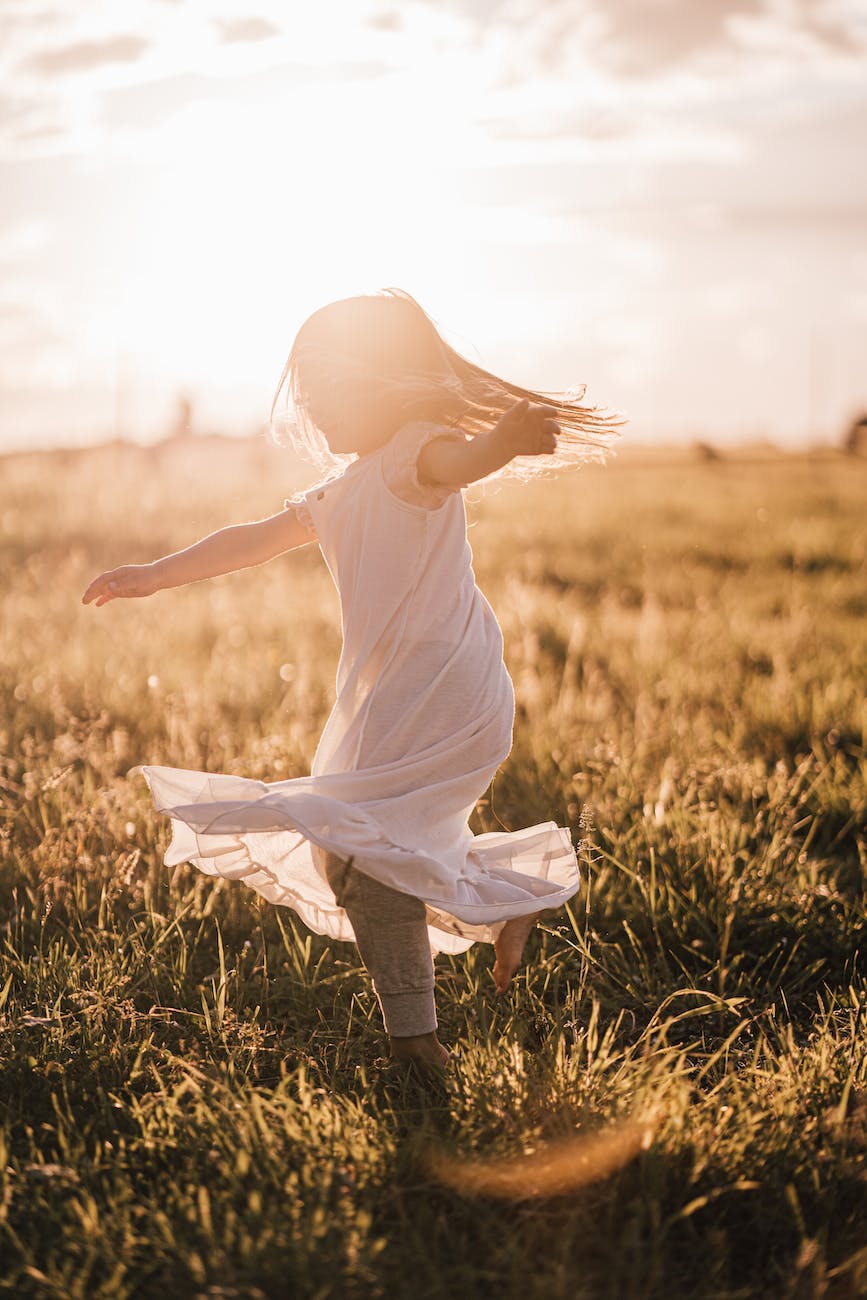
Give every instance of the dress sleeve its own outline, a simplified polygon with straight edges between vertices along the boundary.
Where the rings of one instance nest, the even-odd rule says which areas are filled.
[[[283,509],[294,508],[299,520],[314,538],[317,536],[316,531],[311,514],[306,502],[306,492],[304,493],[299,493],[292,497],[284,499],[283,504]]]
[[[429,423],[412,423],[402,427],[385,446],[382,463],[383,475],[386,485],[393,494],[408,504],[428,509],[436,509],[443,505],[451,495],[460,492],[461,485],[454,486],[420,483],[418,477],[418,458],[423,448],[430,442],[439,438],[447,438],[462,443],[466,441],[465,435],[458,430]]]

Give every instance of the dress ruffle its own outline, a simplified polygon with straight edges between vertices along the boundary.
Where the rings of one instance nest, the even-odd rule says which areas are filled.
[[[435,509],[442,505],[456,492],[460,492],[460,486],[449,486],[420,483],[418,475],[418,457],[425,446],[433,440],[445,438],[465,443],[465,436],[461,433],[436,424],[427,424],[424,428],[418,423],[412,423],[403,427],[384,449],[382,462],[384,479],[389,490],[405,503],[428,509]]]
[[[308,506],[305,497],[306,494],[300,494],[283,500],[283,509],[294,508],[300,522],[304,525],[314,538],[316,537],[316,529]]]
[[[401,878],[412,882],[409,891],[425,902],[432,951],[462,952],[478,940],[492,942],[506,920],[561,906],[581,887],[570,832],[551,821],[516,831],[470,835],[462,869],[411,847],[397,844],[370,813],[321,792],[317,777],[269,783],[234,776],[143,764],[130,771],[144,776],[158,810],[172,818],[173,836],[164,858],[166,865],[191,862],[207,875],[242,881],[273,904],[291,906],[311,929],[336,939],[353,940],[352,925],[314,861],[312,843],[344,858],[391,888],[399,888]]]

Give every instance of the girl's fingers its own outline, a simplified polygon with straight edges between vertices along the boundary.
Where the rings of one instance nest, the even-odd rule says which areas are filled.
[[[87,587],[82,599],[82,603],[87,604],[92,602],[99,606],[121,594],[119,580],[109,578],[105,575],[101,575]]]
[[[560,422],[555,418],[558,412],[556,407],[545,403],[532,403],[526,398],[520,398],[501,418],[501,422],[507,423],[520,432],[521,441],[525,443],[526,449],[521,455],[550,455],[557,451],[557,436],[562,432]]]
[[[522,398],[515,403],[505,414],[503,418],[509,421],[517,422],[521,421],[526,414],[529,407],[528,399]]]
[[[509,409],[502,418],[509,421],[520,422],[529,417],[533,422],[542,421],[545,427],[553,423],[559,429],[556,418],[558,412],[556,407],[548,404],[536,403],[531,404],[527,398],[521,398]]]

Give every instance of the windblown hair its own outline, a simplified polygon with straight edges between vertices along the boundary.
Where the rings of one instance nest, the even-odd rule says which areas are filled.
[[[523,398],[554,407],[560,427],[557,450],[553,455],[518,457],[491,477],[526,478],[589,460],[605,459],[628,417],[618,411],[580,405],[587,384],[561,392],[534,391],[510,383],[472,363],[447,344],[428,315],[409,293],[395,287],[374,293],[333,302],[314,312],[299,330],[283,370],[271,407],[270,426],[275,442],[291,446],[329,478],[340,472],[356,456],[333,453],[310,413],[321,385],[350,394],[353,402],[374,404],[390,435],[410,421],[431,421],[473,435],[488,431],[515,402]],[[287,387],[283,413],[274,416],[283,385]]]

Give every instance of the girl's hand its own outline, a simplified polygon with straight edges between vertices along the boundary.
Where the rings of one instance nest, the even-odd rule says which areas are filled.
[[[98,607],[115,598],[128,598],[148,596],[161,589],[157,579],[156,568],[154,564],[124,566],[105,572],[91,582],[81,599],[83,604],[94,602]]]
[[[492,432],[509,450],[511,456],[553,455],[557,447],[557,435],[560,431],[560,425],[554,417],[557,411],[554,406],[532,403],[525,398],[517,402],[502,416]]]

